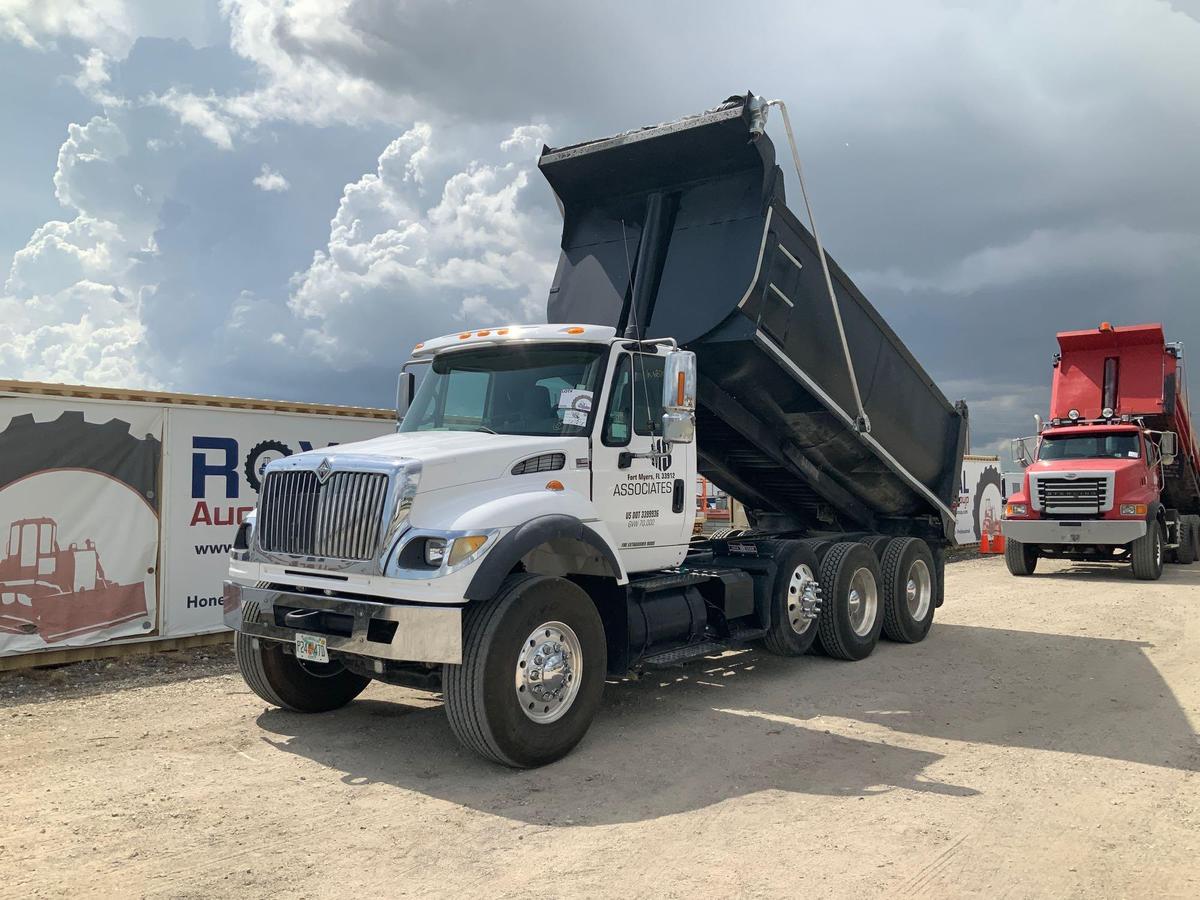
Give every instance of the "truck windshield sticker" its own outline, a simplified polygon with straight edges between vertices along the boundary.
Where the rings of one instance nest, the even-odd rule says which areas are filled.
[[[557,407],[563,412],[563,424],[582,426],[587,424],[588,415],[591,411],[593,396],[593,392],[585,389],[567,389],[560,391]]]

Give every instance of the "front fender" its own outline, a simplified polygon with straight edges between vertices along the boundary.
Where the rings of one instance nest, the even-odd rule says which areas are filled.
[[[594,548],[604,561],[613,577],[619,582],[627,581],[617,553],[609,541],[578,518],[561,514],[547,514],[530,519],[514,528],[502,538],[480,563],[464,595],[468,600],[486,600],[495,595],[503,581],[524,556],[536,548],[556,539],[575,540]]]

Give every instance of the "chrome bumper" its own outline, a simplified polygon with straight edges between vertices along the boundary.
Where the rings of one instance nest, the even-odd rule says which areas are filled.
[[[1006,519],[1001,521],[1001,530],[1005,537],[1023,543],[1041,545],[1123,545],[1143,536],[1148,529],[1145,520],[1012,520]]]
[[[248,587],[227,580],[224,584],[223,618],[225,626],[259,638],[293,643],[298,632],[325,635],[329,650],[385,660],[462,664],[461,607],[408,606]],[[308,629],[277,624],[276,607],[305,611],[317,611],[350,618],[350,635],[332,634],[318,627]]]

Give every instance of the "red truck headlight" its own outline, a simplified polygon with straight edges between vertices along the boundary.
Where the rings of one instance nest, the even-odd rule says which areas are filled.
[[[1147,513],[1147,504],[1121,504],[1119,508],[1119,514],[1122,516],[1135,517],[1144,517]]]
[[[1005,516],[1009,518],[1018,517],[1023,517],[1028,515],[1028,507],[1026,503],[1008,503],[1005,508]]]

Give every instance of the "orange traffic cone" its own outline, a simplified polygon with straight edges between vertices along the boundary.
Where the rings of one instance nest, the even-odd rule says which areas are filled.
[[[992,544],[994,552],[1001,555],[1005,550],[1005,537],[1002,532],[998,532],[996,535]]]
[[[991,554],[990,537],[989,533],[985,530],[982,534],[980,545],[980,554]]]

